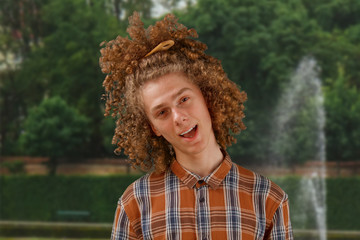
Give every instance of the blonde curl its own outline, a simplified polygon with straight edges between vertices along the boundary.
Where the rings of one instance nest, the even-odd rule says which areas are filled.
[[[224,149],[236,141],[234,135],[246,128],[242,120],[245,116],[243,110],[247,97],[245,91],[240,91],[236,84],[229,80],[221,65],[220,61],[204,53],[206,45],[193,39],[198,36],[194,29],[188,29],[183,25],[178,23],[174,15],[169,14],[162,20],[145,30],[138,13],[134,13],[129,22],[128,32],[131,39],[119,36],[114,40],[101,43],[106,46],[101,49],[100,65],[103,73],[107,74],[103,83],[105,90],[105,117],[110,115],[116,119],[116,126],[113,141],[117,146],[115,152],[120,153],[123,149],[134,167],[139,167],[145,171],[153,170],[157,172],[163,172],[168,168],[174,157],[170,144],[162,137],[157,137],[152,131],[144,110],[140,95],[141,87],[148,81],[172,72],[180,72],[186,75],[188,79],[199,87],[206,101],[212,120],[212,125],[218,144]],[[172,39],[176,44],[166,51],[157,52],[147,57],[143,57],[160,43]]]

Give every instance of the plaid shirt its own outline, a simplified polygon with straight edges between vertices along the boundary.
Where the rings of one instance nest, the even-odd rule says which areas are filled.
[[[184,169],[177,161],[173,162],[169,170],[161,174],[152,173],[144,176],[131,184],[120,199],[116,210],[111,239],[219,239],[223,240],[228,239],[293,239],[292,230],[289,215],[288,199],[286,193],[275,184],[266,178],[251,171],[245,169],[233,163],[227,154],[225,159],[213,173],[202,179]]]

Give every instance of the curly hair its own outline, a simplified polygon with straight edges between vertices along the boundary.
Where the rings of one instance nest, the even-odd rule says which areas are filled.
[[[221,65],[220,61],[204,53],[207,47],[205,44],[193,39],[198,37],[195,29],[188,29],[177,21],[174,15],[168,14],[164,19],[145,29],[138,13],[135,12],[129,19],[130,24],[127,30],[131,38],[117,36],[115,40],[100,44],[106,46],[101,49],[100,65],[103,73],[107,74],[104,83],[106,104],[105,117],[110,115],[116,119],[116,126],[113,141],[117,146],[115,153],[119,154],[123,150],[129,157],[134,167],[139,167],[145,171],[153,170],[157,172],[163,172],[168,168],[174,157],[172,152],[169,148],[170,144],[162,137],[156,136],[151,129],[149,121],[145,113],[140,95],[141,87],[148,81],[173,72],[181,72],[193,83],[199,87],[207,104],[212,121],[213,130],[218,144],[224,149],[236,141],[234,135],[246,128],[242,120],[245,116],[243,110],[247,97],[245,91],[240,91],[236,84],[229,80]],[[160,43],[172,39],[176,44],[166,51],[160,51],[145,57],[144,56]]]

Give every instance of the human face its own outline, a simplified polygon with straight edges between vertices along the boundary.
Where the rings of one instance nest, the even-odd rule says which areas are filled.
[[[173,147],[177,156],[184,155],[190,156],[208,150],[216,144],[215,137],[212,128],[211,118],[204,98],[199,88],[195,85],[182,73],[170,73],[163,76],[145,83],[141,90],[141,94],[146,114],[150,122],[152,129],[156,135],[164,137]]]

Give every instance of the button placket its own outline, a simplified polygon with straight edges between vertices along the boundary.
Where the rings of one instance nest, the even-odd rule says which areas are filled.
[[[197,212],[197,224],[198,230],[199,236],[198,234],[199,239],[209,239],[209,229],[210,225],[209,220],[209,209],[207,208],[206,199],[207,186],[205,185],[204,185],[199,188],[196,188],[196,192],[197,196],[196,201],[197,208],[196,206]]]

